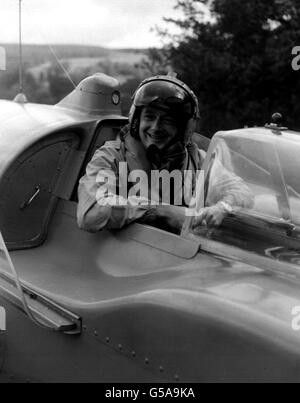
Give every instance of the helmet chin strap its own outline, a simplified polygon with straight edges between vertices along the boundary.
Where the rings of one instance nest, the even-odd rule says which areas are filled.
[[[186,154],[186,149],[184,144],[180,141],[175,141],[170,144],[165,148],[161,150],[155,144],[151,144],[150,146],[145,149],[146,153],[146,156],[150,162],[160,169],[165,169],[169,171],[176,169],[181,170]]]
[[[162,152],[155,144],[151,144],[151,145],[145,148],[147,157],[150,162],[156,164],[154,165],[159,166],[161,161]]]

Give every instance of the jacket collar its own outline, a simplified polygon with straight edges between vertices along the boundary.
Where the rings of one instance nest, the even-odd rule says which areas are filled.
[[[131,171],[139,169],[144,171],[148,174],[150,174],[152,169],[151,164],[147,158],[145,149],[142,143],[138,140],[132,137],[128,129],[126,132],[123,132],[123,142],[125,150],[125,155],[129,170]]]
[[[129,171],[136,170],[138,169],[143,170],[149,174],[151,173],[151,169],[153,169],[151,162],[147,159],[146,151],[142,143],[138,140],[131,136],[128,125],[122,130],[122,138],[125,151],[125,155],[128,165]],[[193,169],[190,166],[190,159],[188,153],[186,149],[186,155],[182,169],[184,170]]]

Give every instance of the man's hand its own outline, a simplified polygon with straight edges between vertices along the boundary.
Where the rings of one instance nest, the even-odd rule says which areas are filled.
[[[170,229],[172,229],[176,230],[179,234],[185,221],[186,217],[185,211],[186,209],[182,207],[170,205],[166,206],[162,205],[163,206],[158,206],[158,213],[163,221],[165,222]]]
[[[180,233],[186,217],[185,208],[177,206],[169,205],[160,205],[148,210],[148,211],[138,222],[155,226],[159,228],[177,233]]]
[[[186,208],[172,205],[160,205],[148,210],[148,212],[138,222],[155,226],[162,229],[178,233],[180,233],[181,230],[186,218]],[[229,212],[222,203],[217,203],[216,205],[202,209],[200,215],[196,216],[193,221],[193,229],[200,226],[215,227],[219,226]]]
[[[219,203],[215,205],[210,207],[203,208],[200,214],[201,215],[196,216],[193,221],[193,229],[199,226],[216,227],[218,227],[222,222],[228,213],[228,212],[221,203]]]

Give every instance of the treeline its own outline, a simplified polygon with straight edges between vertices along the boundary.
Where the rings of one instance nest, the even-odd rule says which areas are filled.
[[[63,98],[74,89],[74,85],[76,85],[83,79],[95,73],[102,72],[120,80],[123,103],[123,113],[127,115],[130,105],[130,100],[132,93],[138,84],[144,77],[144,71],[140,66],[140,62],[145,56],[145,52],[138,50],[115,50],[92,47],[59,45],[54,48],[55,55],[59,62],[55,58],[46,46],[30,45],[25,45],[23,50],[24,60],[23,70],[24,74],[24,91],[30,103],[31,102],[50,104],[55,104]],[[19,91],[19,82],[18,49],[17,45],[5,45],[7,57],[7,67],[6,71],[0,71],[0,99],[13,99]]]
[[[300,44],[300,0],[179,0],[176,8],[182,12],[182,18],[175,20],[165,19],[168,23],[177,27],[178,34],[172,35],[161,31],[168,44],[161,50],[151,49],[147,65],[149,73],[165,72],[170,66],[177,72],[179,77],[193,88],[199,98],[202,117],[200,131],[210,137],[218,130],[231,129],[247,126],[262,125],[270,121],[270,117],[276,110],[285,116],[285,123],[291,128],[300,129],[300,71],[296,72],[292,68],[292,48]]]

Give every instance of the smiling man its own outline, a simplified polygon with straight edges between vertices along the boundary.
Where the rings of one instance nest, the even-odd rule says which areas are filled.
[[[147,106],[142,110],[140,124],[140,128],[139,132],[141,141],[147,150],[151,145],[155,145],[158,149],[158,150],[162,151],[168,147],[168,145],[172,143],[179,133],[178,122],[178,117],[172,115],[171,111],[164,109],[161,107]]]
[[[186,219],[186,210],[194,192],[198,174],[202,167],[206,153],[191,141],[199,117],[198,102],[192,90],[179,80],[171,76],[157,76],[144,80],[135,92],[129,116],[129,125],[122,129],[119,140],[107,143],[97,151],[86,169],[86,174],[80,181],[79,188],[78,223],[81,228],[93,232],[108,228],[120,228],[133,222],[141,222],[179,233]],[[195,222],[199,225],[205,224],[211,226],[219,225],[234,205],[246,206],[251,197],[249,190],[240,179],[223,170],[215,179],[215,184],[218,188],[218,181],[227,183],[227,191],[219,195],[217,202],[210,206],[206,206]],[[132,192],[138,188],[132,178],[139,179],[138,192]],[[168,181],[162,180],[169,175]],[[239,196],[235,197],[238,189]]]

